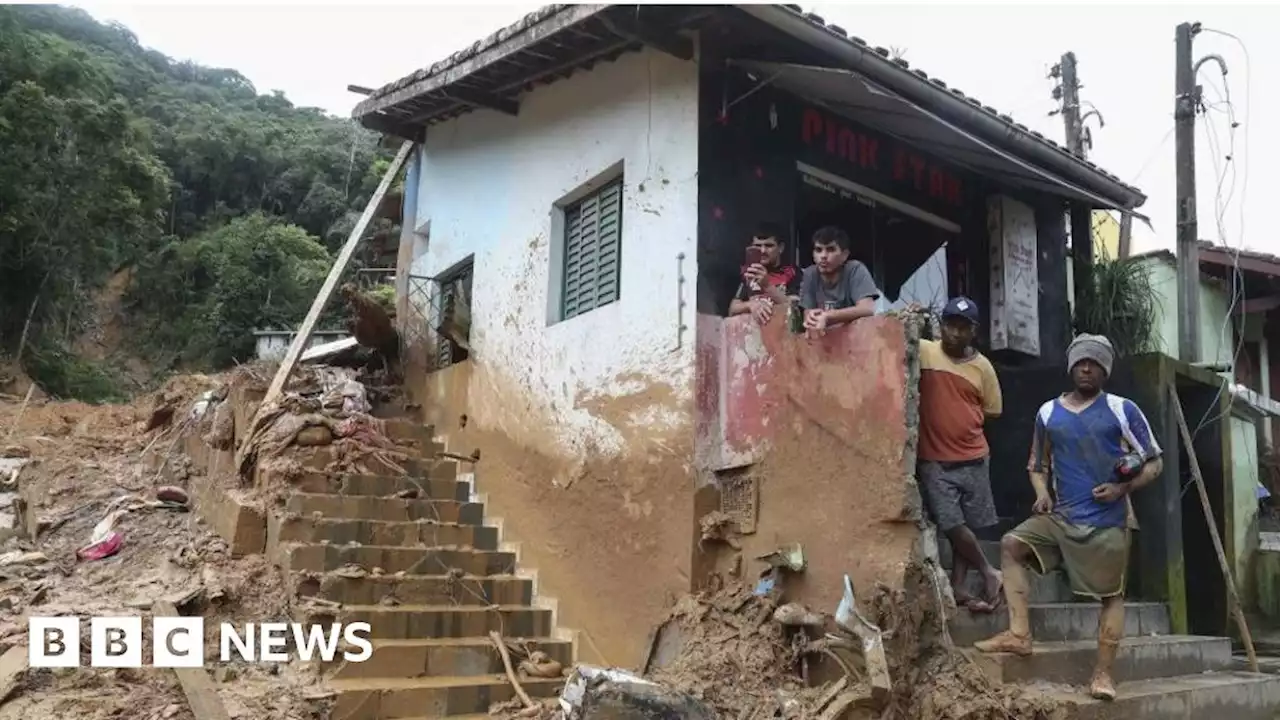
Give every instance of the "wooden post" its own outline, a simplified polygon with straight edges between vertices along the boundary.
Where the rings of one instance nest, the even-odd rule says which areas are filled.
[[[230,720],[230,715],[222,704],[212,680],[205,669],[201,667],[192,668],[174,668],[174,672],[178,678],[192,714],[196,720]],[[174,604],[166,600],[156,600],[152,606],[153,616],[164,617],[176,617],[180,614]]]
[[[412,141],[404,141],[343,247],[292,342],[259,407],[263,407],[274,401],[280,394],[289,376],[295,368],[302,353],[308,342],[317,321],[336,288],[339,280],[349,265],[352,257],[368,226],[395,177],[401,169],[414,145]]]
[[[1171,404],[1174,410],[1180,433],[1185,446],[1191,474],[1197,487],[1214,547],[1227,585],[1230,610],[1240,631],[1252,673],[1259,671],[1255,648],[1244,616],[1235,582],[1225,552],[1195,452],[1192,437],[1185,419],[1184,413],[1174,382],[1167,385]]]

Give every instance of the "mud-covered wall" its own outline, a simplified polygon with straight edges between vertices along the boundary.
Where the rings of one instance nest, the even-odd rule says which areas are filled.
[[[426,247],[413,262],[413,274],[432,276],[473,255],[471,359],[442,371],[409,376],[427,418],[458,452],[483,451],[476,469],[477,490],[487,496],[487,514],[502,518],[504,539],[520,542],[520,566],[537,570],[538,593],[558,600],[558,623],[579,632],[579,658],[630,667],[639,664],[649,631],[672,598],[688,589],[693,482],[693,329],[693,314],[697,204],[697,66],[645,49],[522,95],[518,117],[480,111],[430,128],[422,157],[416,222],[427,234]],[[556,204],[620,165],[624,177],[619,300],[563,322],[549,317]]]
[[[736,518],[743,504],[736,488],[758,486],[754,531],[733,538],[738,547],[718,541],[704,541],[695,561],[695,583],[709,583],[713,574],[733,573],[740,562],[741,575],[750,578],[766,567],[755,559],[785,543],[801,542],[809,568],[788,588],[790,597],[832,612],[842,593],[841,576],[849,572],[857,588],[869,589],[877,582],[900,587],[907,564],[918,551],[920,502],[914,479],[917,370],[915,366],[917,337],[895,316],[865,318],[814,341],[787,333],[781,313],[763,329],[745,315],[726,319],[700,315],[698,341],[698,464],[700,484],[695,515],[700,518],[719,509]]]

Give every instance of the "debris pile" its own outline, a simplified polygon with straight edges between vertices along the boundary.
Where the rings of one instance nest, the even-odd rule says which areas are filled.
[[[846,577],[846,597],[834,614],[816,612],[798,603],[782,603],[781,583],[738,584],[681,598],[657,631],[642,675],[614,669],[578,667],[571,672],[561,697],[527,704],[519,700],[495,706],[490,714],[510,720],[657,720],[666,718],[732,720],[788,719],[855,720],[926,718],[937,720],[1061,720],[1069,716],[1060,698],[1019,687],[993,685],[976,665],[952,646],[941,624],[943,600],[921,567],[910,568],[905,590],[879,585],[860,603]]]
[[[155,604],[168,601],[188,613],[206,617],[206,633],[215,633],[221,620],[237,623],[289,620],[283,579],[262,557],[232,558],[225,543],[191,509],[190,490],[181,471],[164,480],[155,467],[162,457],[180,466],[180,436],[192,430],[191,410],[205,397],[205,409],[218,407],[234,376],[182,376],[130,404],[97,406],[32,397],[0,397],[0,582],[0,720],[54,720],[71,716],[92,720],[127,717],[143,720],[192,720],[192,712],[173,672],[161,669],[27,668],[27,616],[150,615]],[[323,717],[326,700],[318,698],[315,674],[292,664],[220,663],[217,637],[205,646],[221,701],[235,719],[307,720]],[[90,637],[87,618],[82,624],[82,637]]]

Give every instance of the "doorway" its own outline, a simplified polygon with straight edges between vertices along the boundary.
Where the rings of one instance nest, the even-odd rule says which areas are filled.
[[[940,311],[950,294],[946,257],[947,244],[959,238],[961,226],[833,174],[799,163],[795,212],[794,262],[800,269],[812,265],[812,237],[815,231],[826,225],[834,225],[848,232],[851,239],[851,257],[867,265],[883,295],[877,309],[893,309],[913,302]]]

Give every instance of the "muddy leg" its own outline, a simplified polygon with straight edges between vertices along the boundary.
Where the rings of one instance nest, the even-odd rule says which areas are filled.
[[[1090,691],[1093,697],[1105,700],[1114,700],[1116,695],[1115,685],[1111,673],[1112,668],[1124,631],[1124,621],[1125,613],[1123,596],[1116,596],[1103,599],[1099,623],[1098,648],[1097,662]]]
[[[1029,615],[1029,580],[1027,564],[1031,556],[1031,549],[1011,535],[1005,535],[1001,542],[1003,577],[1010,618],[1010,629],[988,640],[976,643],[974,647],[983,652],[1009,652],[1028,656],[1033,651]]]
[[[947,535],[953,547],[954,567],[959,569],[961,557],[966,561],[964,570],[966,575],[970,567],[978,569],[984,579],[985,591],[983,598],[985,604],[995,604],[998,600],[998,595],[1003,579],[1001,573],[992,566],[981,549],[980,543],[973,532],[964,524],[947,531]],[[953,574],[953,588],[962,588],[965,578],[962,574],[958,582]]]

